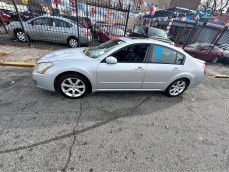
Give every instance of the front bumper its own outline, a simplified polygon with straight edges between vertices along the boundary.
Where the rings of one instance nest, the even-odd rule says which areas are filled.
[[[46,74],[42,74],[36,73],[34,70],[32,74],[32,75],[37,87],[50,91],[55,91],[54,84],[55,76]]]

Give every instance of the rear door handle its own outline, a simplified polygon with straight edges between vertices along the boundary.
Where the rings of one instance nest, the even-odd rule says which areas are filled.
[[[145,69],[141,67],[139,67],[135,69],[136,71],[141,72],[141,71],[145,71]]]

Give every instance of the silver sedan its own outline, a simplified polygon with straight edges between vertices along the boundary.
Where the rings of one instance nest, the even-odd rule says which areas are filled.
[[[66,43],[67,44],[71,47],[76,47],[80,44],[87,44],[92,40],[92,36],[90,32],[85,28],[81,26],[78,27],[76,23],[73,21],[60,17],[53,16],[49,17],[38,17],[25,22],[23,22],[23,25],[26,33],[23,32],[21,25],[18,21],[14,22],[12,22],[9,26],[9,33],[10,33],[12,37],[16,37],[19,41],[26,42],[27,40],[26,34],[27,35],[29,39],[47,41],[62,43]],[[79,27],[79,37],[78,34],[78,29]]]
[[[205,66],[204,62],[193,58],[182,50],[168,44],[150,39],[143,39],[121,38],[111,40],[97,47],[68,49],[55,51],[45,55],[39,59],[33,72],[33,77],[38,87],[51,91],[58,91],[63,95],[69,98],[79,98],[84,97],[88,92],[107,91],[164,91],[168,96],[173,97],[180,95],[188,88],[194,87],[203,82],[205,71]]]

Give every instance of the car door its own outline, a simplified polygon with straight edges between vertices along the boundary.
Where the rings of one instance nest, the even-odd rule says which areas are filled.
[[[28,26],[27,31],[31,39],[44,40],[50,40],[51,36],[51,28],[50,30],[51,24],[51,19],[47,17],[43,17],[41,18],[35,19],[29,22],[28,21]]]
[[[100,89],[117,89],[123,90],[140,89],[142,85],[143,79],[146,71],[147,65],[148,64],[144,62],[148,54],[149,45],[147,44],[134,44],[123,48],[107,56],[107,57],[112,56],[116,58],[117,60],[117,64],[110,64],[106,63],[106,58],[100,63],[97,69],[97,88]]]
[[[145,31],[143,27],[138,25],[135,25],[133,31],[131,35],[133,37],[146,37],[146,35]]]
[[[53,24],[51,28],[52,33],[52,37],[53,41],[62,42],[66,42],[68,37],[68,34],[72,31],[69,29],[73,26],[71,24],[65,21],[59,19],[55,19],[53,18],[52,20]],[[76,32],[71,34],[72,35],[76,35],[77,31]]]
[[[147,69],[143,83],[142,88],[143,89],[163,90],[168,84],[168,82],[182,71],[185,58],[186,57],[182,54],[170,48],[159,45],[152,45],[151,48],[149,55]]]

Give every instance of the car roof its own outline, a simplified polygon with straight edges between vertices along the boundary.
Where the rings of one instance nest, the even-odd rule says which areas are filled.
[[[123,38],[118,38],[121,40],[128,43],[142,43],[155,44],[163,46],[170,48],[171,48],[182,53],[184,53],[184,50],[180,48],[178,48],[174,46],[167,44],[169,43],[164,43],[164,42],[148,38],[144,38],[130,37],[121,37]]]
[[[32,20],[40,18],[49,18],[62,20],[68,22],[72,23],[72,20],[62,17],[58,16],[40,16],[38,17],[32,19]]]

